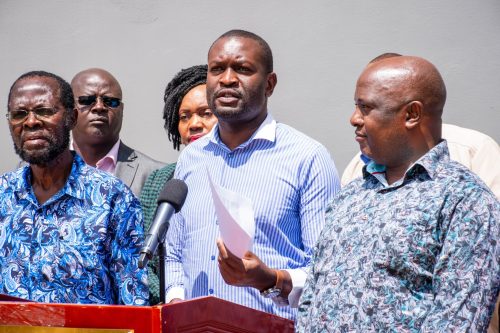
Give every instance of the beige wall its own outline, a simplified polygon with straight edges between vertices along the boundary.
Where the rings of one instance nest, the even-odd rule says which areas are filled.
[[[448,101],[443,119],[447,122],[479,130],[500,141],[500,105],[499,101],[500,79],[500,1],[496,0],[419,0],[411,1],[389,0],[288,1],[184,0],[59,0],[0,0],[0,104],[6,112],[8,88],[18,76],[27,71],[41,69],[54,72],[69,80],[76,72],[89,67],[102,67],[113,73],[121,83],[124,91],[125,113],[122,137],[127,144],[163,161],[175,161],[178,155],[167,140],[162,124],[161,112],[165,85],[179,69],[204,62],[209,45],[218,35],[232,28],[242,28],[258,33],[268,41],[274,51],[278,85],[270,101],[270,110],[277,119],[299,129],[326,145],[341,172],[357,149],[348,119],[353,109],[353,96],[355,80],[365,64],[376,55],[389,51],[422,56],[433,62],[441,71],[448,88]],[[0,121],[0,174],[11,169],[18,164],[5,119]]]

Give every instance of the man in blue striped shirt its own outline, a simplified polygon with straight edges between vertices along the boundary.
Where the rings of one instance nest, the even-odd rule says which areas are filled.
[[[326,149],[320,144],[301,133],[281,123],[277,123],[267,111],[267,100],[272,94],[277,81],[273,68],[272,53],[267,43],[254,33],[238,30],[233,30],[224,34],[213,43],[208,54],[207,99],[219,122],[210,133],[185,148],[178,161],[175,178],[184,180],[188,185],[189,193],[183,208],[173,219],[167,234],[167,301],[211,295],[291,319],[295,318],[295,310],[288,306],[277,306],[297,301],[306,275],[305,268],[310,260],[314,245],[325,220],[324,209],[339,188],[339,181],[334,164]],[[222,242],[216,244],[219,230],[207,175],[207,168],[213,181],[224,188],[243,194],[252,200],[255,214],[256,230],[252,249],[241,259],[228,252]]]

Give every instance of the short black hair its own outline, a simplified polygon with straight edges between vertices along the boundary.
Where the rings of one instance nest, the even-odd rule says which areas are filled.
[[[212,44],[209,51],[217,41],[224,38],[237,37],[244,38],[248,38],[253,40],[257,42],[261,47],[264,65],[267,72],[269,73],[273,72],[273,58],[272,51],[270,47],[266,41],[262,38],[254,33],[248,31],[237,29],[232,30],[228,31],[223,34],[216,39]]]
[[[168,138],[173,144],[174,149],[178,150],[180,149],[181,139],[178,129],[179,119],[179,108],[183,98],[190,90],[199,85],[206,84],[207,76],[207,65],[198,65],[183,69],[177,73],[173,79],[168,84],[165,90],[164,97],[163,119],[165,120],[164,128],[165,128],[168,134]]]
[[[70,84],[58,75],[49,72],[43,71],[37,70],[39,71],[31,71],[23,74],[18,78],[14,82],[11,86],[9,92],[8,99],[8,103],[10,103],[12,91],[17,82],[26,78],[37,77],[46,77],[55,79],[58,84],[59,88],[59,99],[61,103],[68,113],[71,113],[74,108],[74,97],[72,89]]]

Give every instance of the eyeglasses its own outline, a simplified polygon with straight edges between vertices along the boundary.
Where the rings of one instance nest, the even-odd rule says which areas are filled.
[[[121,99],[113,97],[105,96],[101,96],[102,101],[105,106],[112,108],[117,108],[121,103]],[[89,106],[94,105],[99,97],[95,95],[90,95],[92,96],[79,96],[78,98],[78,102],[80,105]]]
[[[24,122],[28,117],[30,112],[32,112],[38,120],[45,121],[43,120],[48,120],[55,115],[59,111],[55,108],[43,107],[33,109],[29,110],[20,109],[7,112],[6,117],[13,125],[18,124]]]

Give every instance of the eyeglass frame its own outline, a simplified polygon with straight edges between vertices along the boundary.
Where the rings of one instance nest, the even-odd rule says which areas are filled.
[[[29,109],[18,109],[10,111],[8,111],[5,115],[8,121],[13,125],[18,125],[25,122],[28,118],[30,113],[33,113],[36,119],[40,121],[45,121],[49,120],[59,112],[58,108],[54,106],[55,107],[40,106],[42,107],[38,107]],[[25,116],[23,118],[17,119],[13,119],[12,116],[13,112],[18,112],[21,111],[26,112]],[[38,110],[50,110],[53,112],[49,115],[44,115],[40,114]]]

